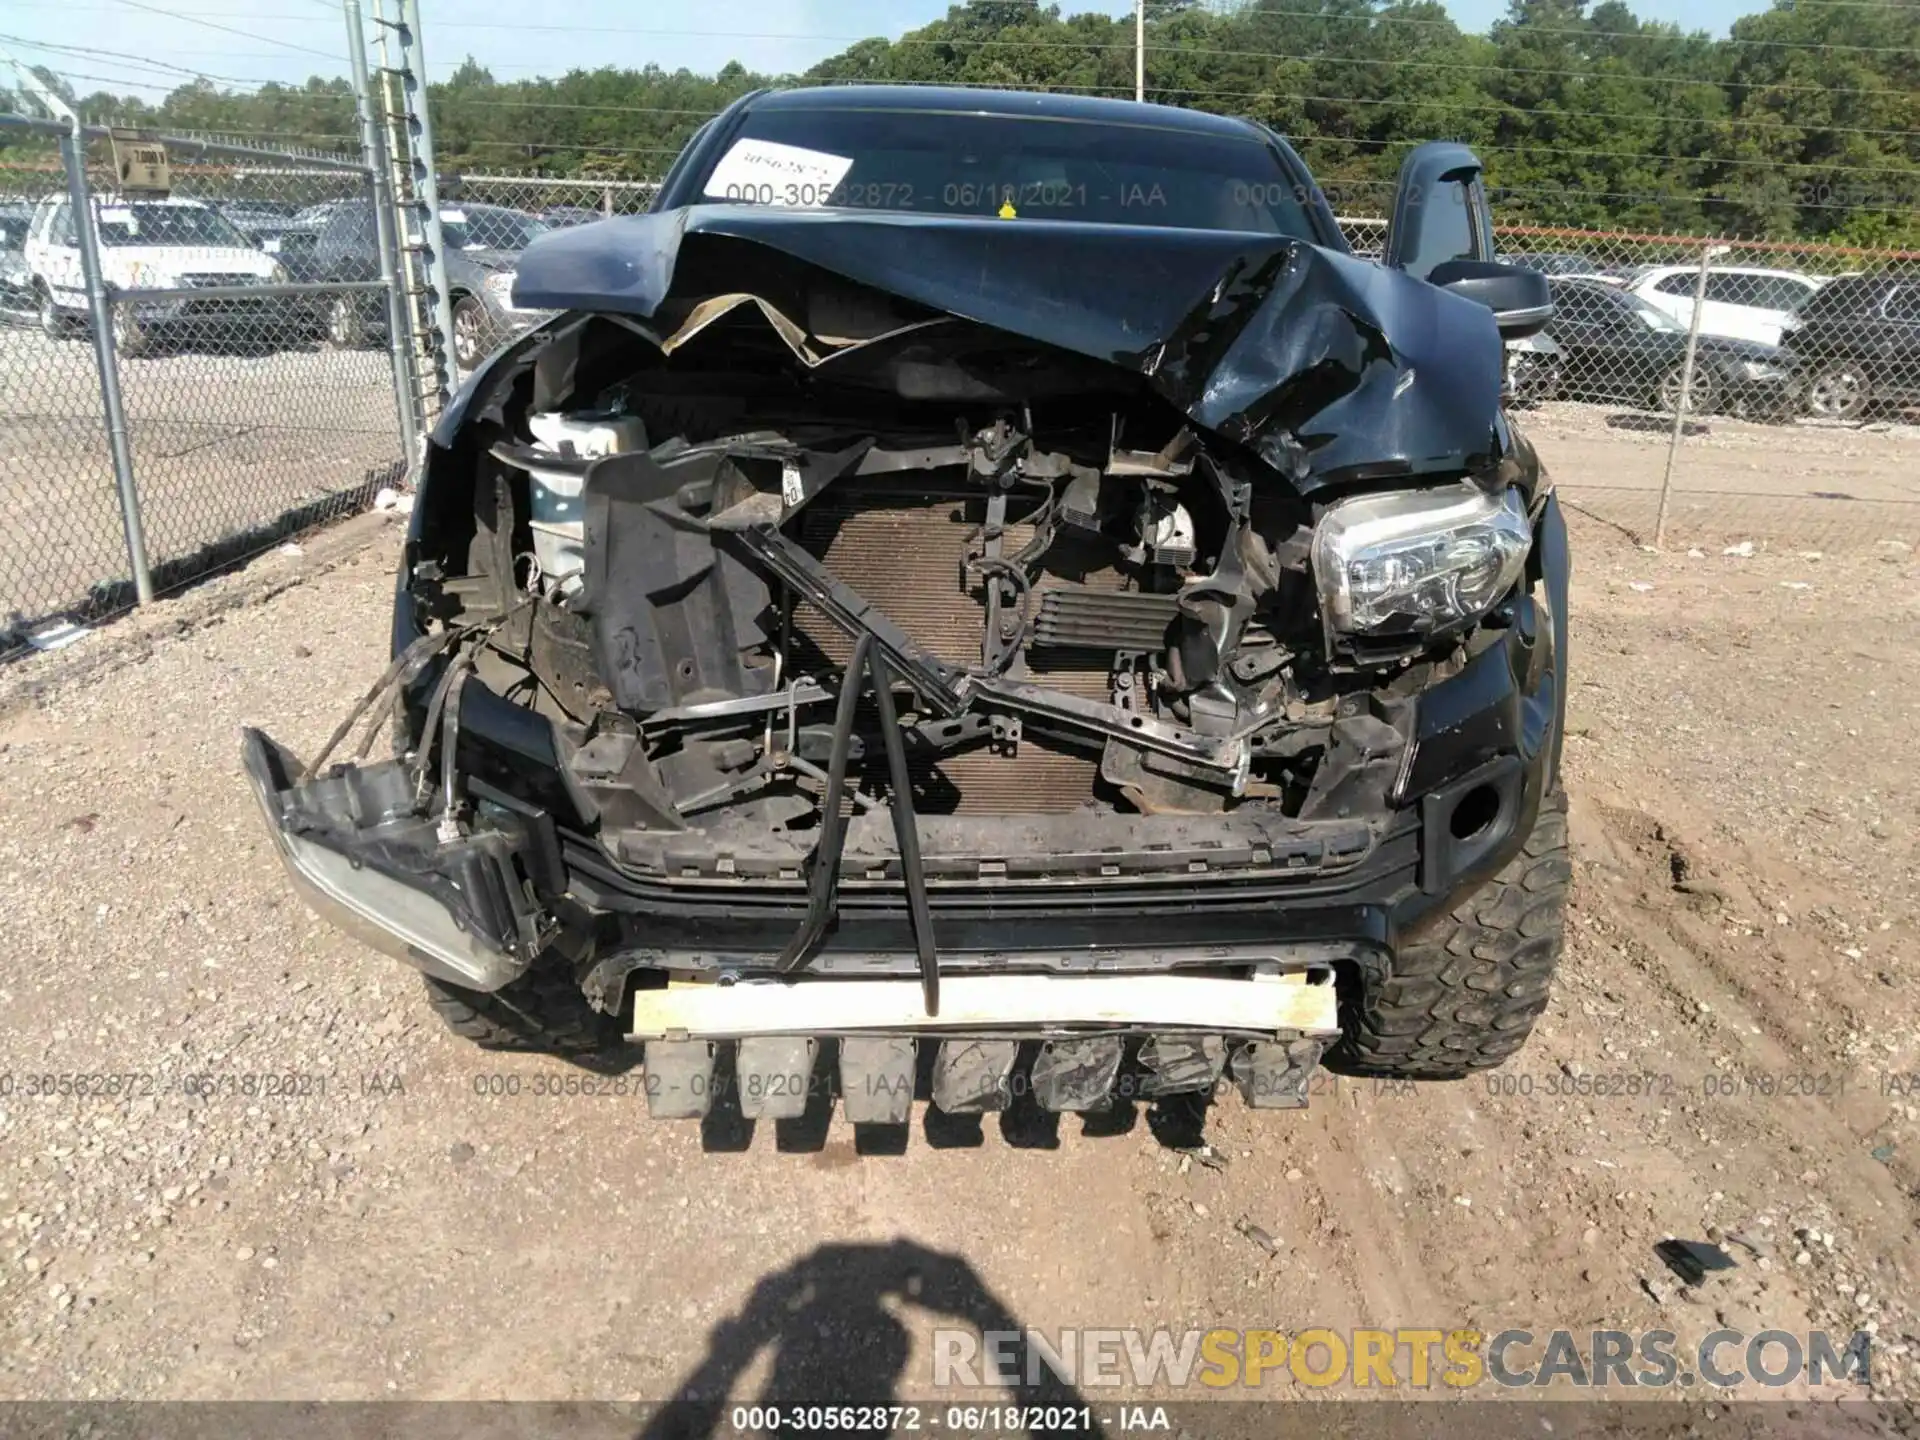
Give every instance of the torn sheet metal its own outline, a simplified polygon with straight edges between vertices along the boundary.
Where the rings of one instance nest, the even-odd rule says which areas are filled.
[[[781,255],[927,308],[1116,365],[1139,375],[1201,427],[1250,447],[1305,492],[1338,479],[1476,470],[1499,456],[1502,350],[1490,311],[1400,272],[1287,238],[1238,232],[870,212],[768,210],[735,206],[701,206],[614,220],[544,236],[521,256],[515,297],[525,307],[679,319],[703,301],[758,304],[778,330],[794,324],[790,307],[765,299],[796,277]],[[715,272],[742,274],[743,244],[767,253],[752,273],[756,291],[714,296]],[[803,359],[830,356],[834,343],[803,334],[789,339]]]

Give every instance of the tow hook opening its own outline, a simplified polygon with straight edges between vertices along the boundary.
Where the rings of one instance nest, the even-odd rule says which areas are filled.
[[[1456,841],[1466,842],[1477,838],[1494,826],[1500,816],[1501,796],[1491,784],[1480,784],[1468,791],[1453,808],[1449,821],[1449,830]]]

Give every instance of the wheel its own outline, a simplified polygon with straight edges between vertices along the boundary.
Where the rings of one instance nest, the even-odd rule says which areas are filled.
[[[473,296],[463,295],[456,300],[451,310],[455,359],[462,371],[473,369],[486,354],[487,315],[483,304]]]
[[[122,356],[135,357],[148,353],[153,347],[152,334],[132,312],[129,306],[123,304],[113,306],[111,324],[112,334],[116,350]]]
[[[491,993],[471,991],[430,977],[424,977],[430,1003],[453,1032],[487,1049],[578,1055],[603,1050],[618,1041],[617,1022],[591,1006],[563,967],[537,967],[510,985]]]
[[[327,309],[327,342],[333,349],[348,350],[361,348],[367,343],[367,328],[358,302],[352,294],[340,293],[332,297]]]
[[[1365,1074],[1404,1079],[1452,1079],[1499,1065],[1520,1049],[1547,1003],[1551,979],[1563,950],[1566,905],[1571,877],[1563,790],[1544,799],[1534,829],[1521,853],[1470,897],[1404,940],[1386,967],[1363,973],[1352,1005],[1342,1004],[1344,1034],[1327,1059]]]
[[[70,338],[73,332],[66,318],[55,304],[50,291],[43,285],[37,285],[39,324],[43,334],[51,340],[64,340]]]
[[[1716,387],[1713,375],[1697,357],[1687,395],[1687,414],[1702,415],[1711,411],[1716,397]],[[1672,414],[1679,409],[1684,362],[1674,364],[1661,378],[1654,395],[1654,406],[1661,413]]]
[[[1807,413],[1817,418],[1844,421],[1852,421],[1863,417],[1871,402],[1870,384],[1863,370],[1854,362],[1833,362],[1817,371],[1808,385],[1805,402]]]

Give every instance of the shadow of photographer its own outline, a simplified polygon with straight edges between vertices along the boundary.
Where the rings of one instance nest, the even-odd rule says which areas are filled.
[[[826,1245],[757,1283],[742,1309],[713,1328],[705,1357],[640,1433],[644,1440],[692,1440],[735,1430],[729,1419],[735,1389],[763,1357],[767,1357],[766,1379],[746,1406],[828,1405],[856,1409],[911,1405],[898,1393],[913,1351],[913,1336],[893,1306],[906,1305],[930,1312],[957,1327],[1025,1336],[1025,1329],[964,1259],[901,1239],[887,1243]],[[1025,1408],[1072,1410],[1076,1420],[1060,1427],[1081,1436],[1105,1434],[1097,1418],[1084,1415],[1085,1398],[1043,1363],[1031,1364],[1023,1337],[1005,1351],[1012,1373],[1034,1382],[1021,1386],[1017,1402]]]

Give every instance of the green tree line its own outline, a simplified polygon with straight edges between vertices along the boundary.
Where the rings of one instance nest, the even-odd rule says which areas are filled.
[[[1724,40],[1637,18],[1624,0],[1511,0],[1509,15],[1481,35],[1461,30],[1437,0],[1251,0],[1223,7],[1153,0],[1147,26],[1148,99],[1258,118],[1290,137],[1343,213],[1383,214],[1405,149],[1427,138],[1462,139],[1482,154],[1502,220],[1594,227],[1702,231],[1771,238],[1818,238],[1872,245],[1920,245],[1920,5],[1913,0],[1776,0],[1772,10],[1739,19]],[[617,178],[656,178],[699,124],[735,97],[764,85],[858,81],[1033,87],[1131,97],[1134,77],[1134,22],[1021,0],[976,0],[897,40],[865,39],[798,76],[766,76],[731,63],[712,76],[656,67],[581,69],[554,78],[502,81],[471,60],[431,91],[441,169]],[[103,93],[77,97],[88,116],[306,146],[352,145],[353,105],[344,80],[318,78],[239,94],[203,81],[184,86],[156,105]]]

